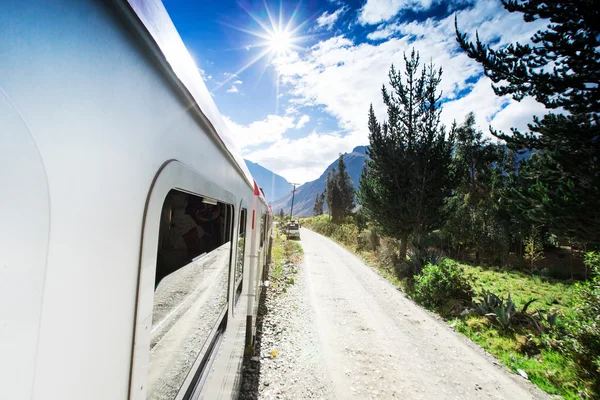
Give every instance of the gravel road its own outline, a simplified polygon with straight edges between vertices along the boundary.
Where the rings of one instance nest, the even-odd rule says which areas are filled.
[[[546,399],[551,398],[525,379],[506,370],[489,354],[453,330],[438,317],[420,307],[349,252],[330,240],[306,229],[302,229],[302,244],[305,255],[304,262],[299,266],[296,281],[286,292],[270,302],[267,295],[267,312],[264,318],[258,398],[279,398],[292,399],[311,398],[338,399],[357,398],[448,399]],[[271,358],[268,353],[274,349],[279,351],[277,357]]]

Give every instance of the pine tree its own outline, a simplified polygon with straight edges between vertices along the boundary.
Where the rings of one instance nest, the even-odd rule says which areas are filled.
[[[317,193],[316,196],[313,211],[314,216],[322,215],[324,210],[324,193],[320,193],[322,194]]]
[[[355,196],[354,185],[347,171],[343,156],[341,153],[338,159],[337,172],[335,179],[336,184],[339,195],[339,204],[337,205],[338,209],[336,213],[339,219],[343,218],[350,215],[355,206],[354,200]]]
[[[402,73],[392,66],[389,73],[390,93],[383,85],[382,92],[384,103],[387,107],[388,120],[381,125],[376,119],[372,105],[369,111],[369,132],[370,148],[367,152],[370,159],[363,171],[359,187],[359,201],[370,219],[378,225],[383,233],[400,240],[400,258],[405,259],[409,234],[416,234],[419,242],[422,235],[440,227],[443,221],[443,208],[445,200],[450,194],[453,184],[451,172],[451,154],[454,136],[452,131],[447,139],[444,127],[440,126],[439,117],[441,111],[437,89],[441,79],[442,69],[436,71],[431,64],[419,71],[419,56],[413,48],[410,58],[404,55],[406,83],[402,79]]]
[[[282,222],[283,220],[285,215],[283,209],[280,209],[279,216],[281,220]]]
[[[336,180],[336,171],[334,167],[328,174],[326,180],[326,200],[328,213],[331,219],[337,220],[337,212],[339,201],[339,194],[337,189]]]
[[[600,86],[600,54],[597,50],[600,46],[600,7],[592,0],[566,0],[560,1],[538,0],[502,0],[504,7],[510,12],[521,12],[526,23],[540,18],[548,19],[551,23],[546,30],[538,31],[531,39],[533,45],[512,44],[499,50],[494,50],[480,41],[478,35],[475,43],[468,42],[466,34],[459,32],[456,21],[457,40],[468,55],[482,65],[485,73],[494,83],[493,88],[497,95],[511,95],[518,101],[529,95],[552,110],[563,108],[568,114],[549,113],[541,119],[534,117],[526,134],[513,129],[511,134],[492,132],[498,137],[505,140],[513,150],[536,150],[538,160],[529,167],[522,178],[528,189],[522,192],[522,211],[534,221],[549,226],[556,234],[582,240],[600,241]]]

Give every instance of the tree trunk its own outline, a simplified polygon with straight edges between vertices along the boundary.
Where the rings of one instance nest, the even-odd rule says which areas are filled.
[[[570,267],[571,281],[575,280],[574,279],[573,268],[573,245],[574,244],[570,243]]]
[[[409,235],[405,234],[401,236],[400,241],[399,258],[402,263],[406,260],[407,248],[408,236]]]

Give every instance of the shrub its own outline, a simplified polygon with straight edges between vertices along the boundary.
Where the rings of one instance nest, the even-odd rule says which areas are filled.
[[[434,265],[438,265],[446,259],[441,252],[437,250],[422,249],[414,248],[408,252],[408,259],[399,261],[396,270],[398,277],[411,279],[420,274],[425,266],[429,264]]]
[[[396,270],[398,262],[398,241],[394,239],[387,237],[383,237],[380,242],[379,250],[377,256],[379,262],[383,268],[390,270]]]
[[[571,318],[567,326],[568,335],[575,339],[571,341],[571,350],[578,361],[589,376],[595,383],[594,388],[597,393],[600,393],[600,254],[594,252],[586,254],[585,258],[585,262],[591,271],[591,278],[587,281],[583,283],[578,283],[576,287],[577,296],[575,302],[575,313]]]
[[[414,295],[417,300],[424,305],[430,307],[440,307],[450,300],[454,299],[470,301],[472,296],[472,289],[461,269],[453,262],[449,260],[445,260],[436,265],[429,263],[424,267],[420,275],[415,275],[414,290]]]
[[[360,251],[366,250],[369,251],[376,251],[379,246],[379,239],[378,235],[374,232],[370,230],[364,230],[358,234],[357,239],[357,250]]]

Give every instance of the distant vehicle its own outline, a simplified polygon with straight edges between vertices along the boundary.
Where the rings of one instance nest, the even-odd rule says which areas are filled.
[[[300,224],[296,221],[289,221],[286,225],[286,236],[288,239],[291,238],[296,238],[300,239]]]

